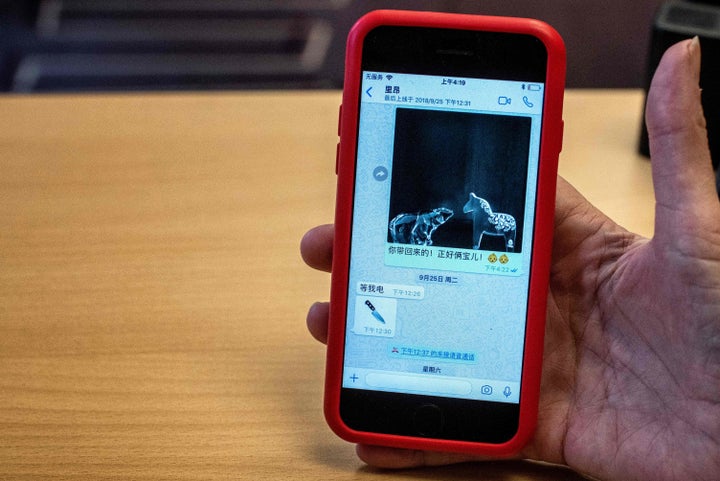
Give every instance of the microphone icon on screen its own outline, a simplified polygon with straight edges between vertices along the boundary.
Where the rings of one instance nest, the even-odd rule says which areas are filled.
[[[512,392],[509,386],[506,386],[503,391],[503,395],[507,398],[508,397],[512,394]]]

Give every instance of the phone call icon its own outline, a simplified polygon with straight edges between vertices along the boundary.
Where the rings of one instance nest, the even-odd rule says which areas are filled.
[[[523,96],[522,99],[523,103],[529,108],[533,108],[534,107],[534,103],[530,101],[528,97],[527,96]]]

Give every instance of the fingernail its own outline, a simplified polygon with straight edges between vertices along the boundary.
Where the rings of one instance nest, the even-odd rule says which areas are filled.
[[[701,67],[701,51],[700,40],[698,36],[694,36],[688,44],[688,53],[693,71],[699,82],[699,78]]]
[[[693,53],[700,49],[700,41],[699,36],[694,36],[691,41],[688,48]]]

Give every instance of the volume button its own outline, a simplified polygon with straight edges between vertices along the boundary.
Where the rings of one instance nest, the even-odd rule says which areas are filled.
[[[340,147],[340,143],[338,142],[336,149],[336,162],[335,171],[336,175],[338,174],[339,170],[339,163]]]
[[[342,135],[341,134],[341,130],[342,114],[342,103],[339,107],[338,122],[338,136]]]

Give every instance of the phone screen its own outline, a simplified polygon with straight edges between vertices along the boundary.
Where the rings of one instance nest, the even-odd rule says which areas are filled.
[[[343,387],[513,403],[519,402],[525,328],[544,84],[533,82],[365,71],[363,75],[357,155]]]
[[[506,59],[500,68],[484,55],[491,69],[463,58],[463,51],[449,62],[434,61],[426,55],[421,64],[392,68],[404,51],[413,48],[412,36],[400,49],[384,48],[383,41],[365,41],[381,60],[363,62],[359,113],[342,388],[348,393],[375,392],[514,405],[519,404],[532,251],[544,93],[544,57],[533,65],[516,68]],[[517,43],[497,42],[503,34],[490,34],[492,41],[483,43],[473,36],[471,44],[505,59],[520,47],[515,36],[506,36]],[[492,50],[493,45],[504,45],[505,51]],[[534,46],[540,42],[523,38]]]

